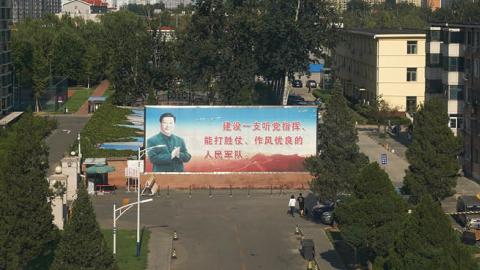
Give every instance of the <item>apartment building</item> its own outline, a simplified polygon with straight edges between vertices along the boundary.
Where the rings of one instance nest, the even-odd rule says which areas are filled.
[[[0,118],[13,110],[13,97],[12,74],[11,56],[10,45],[10,29],[9,29],[12,17],[12,8],[11,1],[5,0],[0,0]]]
[[[331,0],[331,1],[339,11],[344,11],[347,9],[348,3],[351,1],[349,0]],[[384,0],[363,0],[367,3],[371,5],[380,4],[384,3],[386,1]],[[404,0],[407,1],[420,1],[418,0]]]
[[[424,101],[425,85],[424,75],[425,71],[425,45],[426,33],[420,30],[364,29],[350,29],[341,31],[342,42],[337,43],[334,54],[334,74],[343,84],[345,96],[354,103],[368,103],[376,99],[380,98],[387,102],[390,108],[394,108],[402,112],[414,112],[418,105]]]
[[[61,12],[61,0],[12,0],[13,4],[12,8],[13,20],[14,23],[21,21],[27,18],[40,18],[46,14],[55,14]]]
[[[462,166],[465,175],[480,181],[480,64],[480,25],[470,24],[432,24],[428,30],[427,47],[427,84],[426,91],[427,97],[434,96],[445,98],[448,103],[449,125],[455,133],[463,135],[463,145]]]
[[[445,99],[449,117],[449,126],[456,135],[460,133],[464,123],[464,79],[465,63],[464,54],[465,50],[463,29],[456,27],[447,27],[440,25],[433,25],[427,30],[426,61],[426,73],[425,71],[426,86],[425,90],[427,98],[435,97]]]

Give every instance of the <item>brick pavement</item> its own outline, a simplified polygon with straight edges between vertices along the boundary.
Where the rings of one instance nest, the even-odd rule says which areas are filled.
[[[110,84],[108,80],[104,80],[98,85],[94,91],[91,96],[103,96],[103,95],[109,87]],[[77,115],[88,115],[88,99],[79,109],[77,112],[74,113]]]

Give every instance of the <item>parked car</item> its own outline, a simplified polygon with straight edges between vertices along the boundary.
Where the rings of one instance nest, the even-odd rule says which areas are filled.
[[[333,225],[334,219],[333,215],[333,211],[326,211],[328,212],[324,212],[321,216],[321,219],[320,219],[323,224],[329,225]]]
[[[315,220],[320,220],[323,224],[328,224],[323,222],[326,221],[333,222],[334,203],[330,202],[321,203],[317,202],[317,204],[312,207],[311,212],[311,217]],[[329,214],[325,214],[325,213],[329,213]]]
[[[308,80],[306,83],[307,87],[313,88],[317,88],[317,84],[315,80]]]
[[[303,86],[303,84],[301,80],[293,80],[292,83],[292,87],[297,88],[302,88]]]
[[[458,213],[459,212],[480,211],[480,199],[476,196],[464,196],[457,197],[457,204],[456,208]],[[473,228],[480,229],[480,214],[460,214],[455,216],[460,225],[469,228]]]
[[[287,104],[290,105],[298,105],[300,103],[305,101],[303,97],[295,95],[289,95],[288,97]]]

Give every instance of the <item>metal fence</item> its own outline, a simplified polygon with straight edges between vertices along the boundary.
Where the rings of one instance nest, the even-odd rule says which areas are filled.
[[[45,91],[39,101],[41,111],[49,112],[53,112],[58,110],[68,99],[68,85],[66,77],[53,77]],[[33,87],[29,86],[15,85],[14,88],[14,109],[18,111],[22,111],[31,108],[33,111],[35,108],[35,101]]]

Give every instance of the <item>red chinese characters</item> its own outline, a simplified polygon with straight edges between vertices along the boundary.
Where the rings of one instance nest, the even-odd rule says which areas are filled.
[[[242,151],[238,150],[215,150],[213,151],[207,150],[206,155],[205,153],[204,159],[220,160],[239,159],[243,159]]]
[[[274,136],[276,137],[268,136],[255,136],[254,140],[254,144],[257,145],[303,145],[303,137],[301,136],[294,136],[296,137],[288,136]]]

